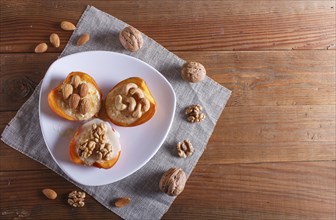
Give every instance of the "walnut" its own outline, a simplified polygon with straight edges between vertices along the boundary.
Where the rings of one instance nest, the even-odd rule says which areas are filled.
[[[76,207],[83,207],[85,205],[84,200],[86,195],[85,192],[75,191],[71,191],[73,192],[69,193],[68,198],[68,202],[71,206]]]
[[[164,173],[160,180],[159,186],[161,191],[171,196],[176,196],[180,194],[184,189],[186,181],[186,176],[184,172],[181,168],[172,168],[170,169]]]
[[[124,48],[132,52],[134,52],[140,49],[143,45],[143,40],[141,32],[135,28],[131,26],[129,26],[125,28],[119,33],[119,39]]]
[[[177,146],[177,150],[179,157],[185,158],[191,155],[194,151],[194,149],[190,141],[189,140],[185,140],[183,141],[178,143]]]
[[[196,83],[201,81],[204,80],[204,79],[206,75],[206,71],[203,65],[197,62],[186,62],[183,66],[181,71],[181,75],[184,80],[192,83]]]
[[[205,119],[205,115],[202,112],[202,106],[198,104],[196,105],[192,105],[187,107],[185,111],[186,117],[187,115],[187,120],[192,123],[196,122],[200,122]]]
[[[110,160],[112,157],[112,146],[110,143],[106,143],[107,140],[106,135],[107,129],[104,123],[98,124],[94,123],[91,128],[90,133],[90,139],[86,139],[79,144],[79,154],[83,159],[87,159],[91,157],[95,158],[96,161],[105,160]],[[85,163],[89,161],[84,161]]]

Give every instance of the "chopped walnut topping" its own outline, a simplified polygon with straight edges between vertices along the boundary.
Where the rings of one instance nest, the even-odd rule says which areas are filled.
[[[180,142],[177,144],[177,152],[179,156],[180,157],[185,158],[191,155],[194,151],[194,149],[190,141],[189,140],[185,140]]]
[[[71,191],[73,192],[69,193],[68,198],[68,202],[71,206],[76,207],[83,207],[85,204],[84,200],[86,195],[85,192],[75,191]]]
[[[197,105],[192,105],[186,108],[185,113],[187,117],[187,120],[192,123],[196,122],[200,122],[204,120],[205,119],[205,115],[202,112],[202,105],[201,107],[198,103]]]
[[[105,142],[107,141],[106,136],[106,129],[107,129],[104,123],[100,123],[102,124],[93,124],[91,128],[90,139],[85,139],[79,146],[79,154],[82,158],[87,159],[92,156],[96,160],[107,160],[111,159],[112,155],[112,148],[111,144]]]

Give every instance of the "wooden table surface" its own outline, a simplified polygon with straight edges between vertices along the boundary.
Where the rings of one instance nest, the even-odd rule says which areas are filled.
[[[335,0],[311,0],[181,1],[176,0],[158,1],[64,1],[1,0],[0,7],[0,51],[1,55],[0,100],[0,131],[4,128],[20,107],[28,98],[44,75],[48,67],[60,54],[71,34],[58,28],[61,20],[68,20],[76,24],[87,4],[92,5],[134,26],[183,59],[199,61],[205,65],[209,77],[233,91],[232,95],[219,121],[204,153],[189,179],[183,193],[178,197],[163,219],[335,219],[335,47]],[[120,219],[116,215],[106,209],[92,198],[88,197],[84,208],[78,209],[71,208],[66,202],[67,193],[77,188],[45,167],[0,142],[0,219]],[[34,54],[34,47],[40,42],[48,41],[49,35],[54,32],[59,33],[61,40],[61,48],[52,48],[43,54]],[[56,201],[46,200],[40,191],[47,187],[55,189],[59,195]]]

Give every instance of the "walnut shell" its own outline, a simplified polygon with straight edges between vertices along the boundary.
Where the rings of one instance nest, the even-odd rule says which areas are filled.
[[[165,172],[161,178],[159,185],[161,191],[171,196],[176,196],[180,194],[184,189],[186,181],[186,176],[184,172],[181,168],[170,168],[169,170]]]
[[[135,28],[131,26],[129,26],[125,28],[119,33],[119,39],[124,48],[132,52],[134,52],[140,49],[143,45],[143,40],[141,32]]]
[[[201,81],[204,80],[204,79],[206,75],[206,71],[203,65],[197,62],[186,62],[183,66],[181,71],[181,75],[184,80],[192,83],[196,83]]]

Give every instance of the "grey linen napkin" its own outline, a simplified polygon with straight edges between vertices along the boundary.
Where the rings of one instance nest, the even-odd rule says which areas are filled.
[[[144,47],[136,53],[127,52],[119,43],[118,34],[127,24],[110,15],[103,12],[89,5],[79,21],[75,30],[60,57],[79,52],[94,50],[101,50],[112,51],[130,55],[142,60],[155,68],[165,76],[174,88],[177,98],[176,113],[172,127],[164,143],[154,157],[142,168],[127,178],[111,184],[100,186],[86,186],[73,182],[57,165],[53,160],[44,142],[39,125],[38,102],[41,82],[37,87],[32,95],[6,127],[2,135],[3,142],[26,155],[48,167],[86,192],[107,208],[125,219],[160,219],[171,205],[175,198],[160,192],[158,183],[162,174],[171,167],[181,167],[188,177],[202,154],[212,133],[216,123],[226,103],[230,96],[231,92],[208,77],[202,83],[192,84],[182,81],[179,73],[184,61],[164,48],[152,39],[144,35]],[[184,113],[185,107],[195,103],[202,104],[206,117],[204,122],[191,124],[185,120]],[[186,159],[178,158],[176,151],[176,142],[189,138],[195,149],[194,155]],[[111,203],[115,198],[130,196],[132,201],[129,205],[123,208],[115,208]],[[76,46],[77,38],[84,33],[90,33],[91,39],[88,43],[80,47]]]

